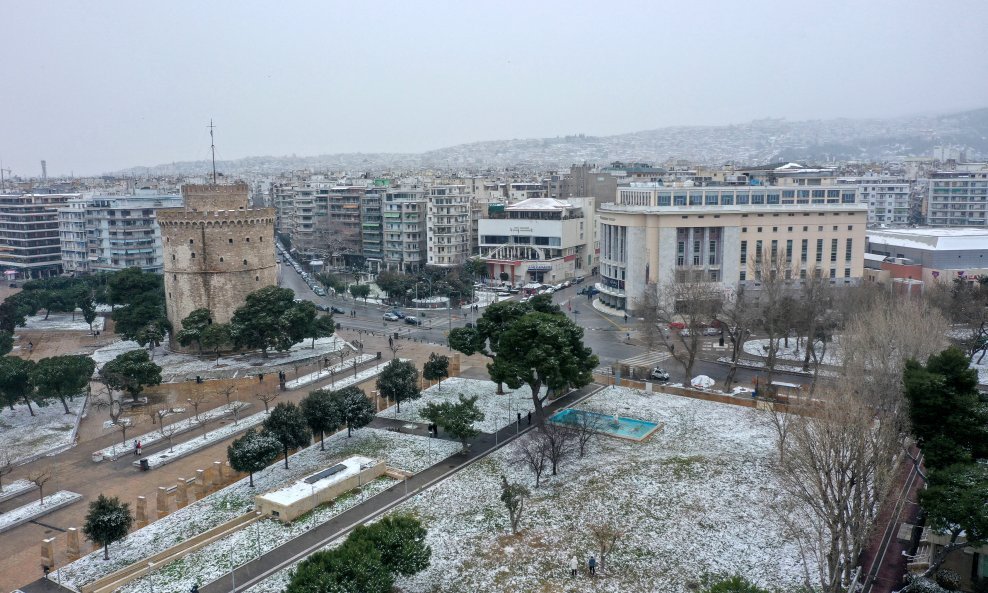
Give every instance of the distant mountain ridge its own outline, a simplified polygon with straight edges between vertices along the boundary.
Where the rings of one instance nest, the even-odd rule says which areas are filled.
[[[896,160],[911,156],[930,156],[935,147],[948,146],[966,150],[969,159],[985,158],[988,154],[988,108],[943,115],[926,115],[889,118],[812,120],[792,122],[781,119],[761,119],[742,124],[719,126],[677,126],[609,136],[574,135],[552,138],[479,141],[420,153],[344,153],[302,157],[249,157],[216,163],[226,174],[269,173],[299,169],[356,171],[381,169],[426,168],[483,169],[516,166],[542,169],[567,166],[582,162],[608,163],[616,160],[661,163],[673,158],[716,165],[732,161],[749,165],[784,160],[820,162],[866,160]],[[211,168],[209,161],[192,161],[126,169],[116,173],[131,175],[203,174]]]

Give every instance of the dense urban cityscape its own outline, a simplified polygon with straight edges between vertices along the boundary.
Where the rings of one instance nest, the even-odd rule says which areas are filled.
[[[476,592],[741,593],[987,593],[988,587],[988,119],[983,5],[952,0],[958,9],[897,5],[806,7],[636,4],[611,9],[553,2],[526,7],[300,3],[295,8],[13,5],[3,42],[12,48],[0,153],[0,342],[0,590],[16,593],[472,593]],[[22,56],[26,37],[43,35],[49,42]]]

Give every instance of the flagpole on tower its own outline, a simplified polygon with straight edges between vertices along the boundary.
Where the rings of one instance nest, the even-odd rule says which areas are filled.
[[[211,142],[212,164],[212,170],[213,184],[216,185],[216,173],[215,154],[214,131],[214,126],[211,118],[209,127],[210,131]]]

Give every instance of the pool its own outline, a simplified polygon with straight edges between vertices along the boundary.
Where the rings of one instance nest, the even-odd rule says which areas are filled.
[[[613,415],[611,416],[572,408],[568,408],[558,412],[548,419],[552,422],[565,425],[575,425],[586,420],[596,431],[610,436],[639,441],[646,439],[660,427],[658,423]]]

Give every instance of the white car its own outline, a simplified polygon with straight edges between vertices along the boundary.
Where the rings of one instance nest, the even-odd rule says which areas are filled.
[[[546,294],[550,294],[554,293],[557,289],[554,287],[550,287],[546,289],[545,289],[544,293]]]

